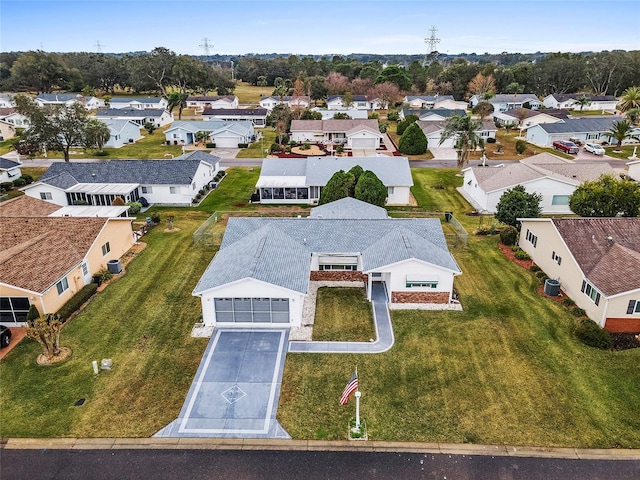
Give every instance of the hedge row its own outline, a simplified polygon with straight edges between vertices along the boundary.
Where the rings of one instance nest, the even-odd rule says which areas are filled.
[[[95,283],[91,283],[86,285],[61,307],[57,314],[63,322],[65,321],[74,313],[97,291],[98,285]]]

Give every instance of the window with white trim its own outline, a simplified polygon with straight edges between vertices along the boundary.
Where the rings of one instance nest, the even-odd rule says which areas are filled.
[[[52,193],[50,192],[40,192],[40,196],[42,200],[52,200]]]
[[[389,186],[388,188],[387,186],[387,191],[388,195],[393,195],[394,193],[394,188],[393,186]]]
[[[179,187],[171,186],[170,189],[170,194],[178,194],[179,192]]]
[[[534,234],[528,229],[527,228],[526,236],[526,240],[534,246],[534,249],[537,245],[537,236]]]
[[[102,252],[103,256],[106,256],[110,251],[110,244],[111,243],[107,242],[106,243],[102,245]]]
[[[552,253],[552,260],[554,260],[559,266],[561,263],[562,259],[554,250]]]
[[[425,288],[437,288],[438,282],[436,281],[423,281],[407,280],[406,283],[406,288],[424,287]]]
[[[151,186],[142,186],[141,189],[143,194],[148,194],[153,193],[152,188]]]
[[[601,293],[591,284],[587,281],[583,279],[581,291],[593,301],[598,306],[601,298]]]
[[[569,195],[553,195],[552,198],[552,205],[569,205]]]
[[[66,277],[57,282],[56,285],[58,295],[60,295],[66,291],[69,288],[67,279]]]
[[[627,314],[640,314],[640,300],[630,300],[628,306],[627,310]]]
[[[358,266],[353,264],[349,265],[345,264],[346,265],[336,264],[320,264],[319,266],[319,270],[322,271],[336,270],[343,271],[356,271]]]

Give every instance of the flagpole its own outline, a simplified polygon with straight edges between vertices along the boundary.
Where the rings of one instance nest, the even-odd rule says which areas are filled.
[[[361,393],[359,390],[359,381],[358,383],[358,388],[355,393],[356,401],[356,429],[360,429],[360,401]],[[356,376],[357,374],[357,365],[356,367]]]

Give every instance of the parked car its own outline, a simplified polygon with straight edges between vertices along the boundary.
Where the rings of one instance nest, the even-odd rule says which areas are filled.
[[[567,141],[554,141],[552,145],[553,145],[554,149],[562,151],[566,153],[573,154],[578,154],[579,148],[575,143]]]
[[[585,151],[598,155],[602,155],[606,154],[604,149],[601,145],[593,143],[585,143],[584,147]]]
[[[10,329],[8,327],[4,326],[0,326],[0,348],[2,348],[7,347],[10,343],[10,339],[12,334]]]

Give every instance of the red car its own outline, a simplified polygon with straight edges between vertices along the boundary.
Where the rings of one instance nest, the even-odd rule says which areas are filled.
[[[573,154],[578,154],[579,148],[575,143],[568,141],[554,141],[552,145],[553,145],[554,149],[562,151],[566,153]]]

